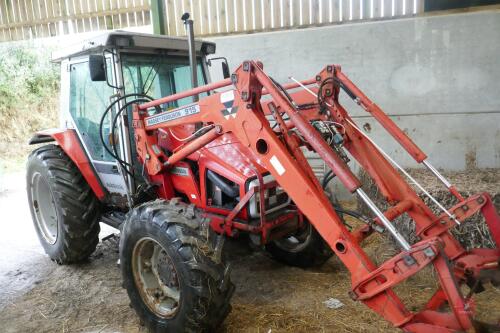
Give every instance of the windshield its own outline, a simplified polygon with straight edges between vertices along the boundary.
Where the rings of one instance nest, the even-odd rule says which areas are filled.
[[[122,68],[124,81],[125,93],[143,93],[155,98],[155,99],[191,89],[191,77],[188,57],[169,56],[162,54],[122,54]],[[192,102],[192,98],[188,97],[168,104],[166,109],[182,106]],[[201,59],[198,59],[197,73],[198,75],[198,85],[203,85],[206,83],[201,64]],[[207,94],[200,94],[201,98]]]
[[[188,57],[172,56],[161,54],[138,54],[126,53],[121,55],[125,94],[136,93],[143,93],[150,96],[155,99],[170,95],[191,89],[191,75]],[[188,97],[163,105],[163,109],[167,110],[192,103],[192,97]],[[201,58],[199,58],[197,68],[198,85],[202,85],[206,84],[206,79],[203,72]],[[133,131],[129,131],[130,139],[133,148],[135,140]],[[134,162],[135,171],[140,174],[142,171],[140,166]],[[131,152],[133,161],[137,161],[137,156],[134,148]],[[128,117],[129,124],[129,128],[133,128],[132,123],[132,117]],[[208,94],[204,93],[199,95],[201,99]],[[133,106],[129,106],[128,112],[131,112]]]

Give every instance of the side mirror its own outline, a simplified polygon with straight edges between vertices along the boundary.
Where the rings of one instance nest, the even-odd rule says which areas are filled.
[[[224,79],[230,78],[231,75],[228,63],[226,58],[224,57],[216,57],[214,58],[208,59],[207,62],[208,66],[212,66],[212,61],[217,60],[222,60],[222,70]]]
[[[222,70],[224,79],[226,79],[230,77],[231,76],[228,64],[226,63],[228,62],[223,62],[221,63],[222,67]]]
[[[90,55],[89,58],[89,69],[91,81],[106,81],[105,63],[105,59],[103,55]]]

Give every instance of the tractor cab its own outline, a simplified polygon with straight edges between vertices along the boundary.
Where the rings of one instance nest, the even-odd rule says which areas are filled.
[[[62,128],[74,128],[85,151],[102,185],[108,192],[115,205],[125,205],[127,192],[133,192],[137,185],[137,178],[131,177],[117,164],[112,152],[108,151],[104,145],[113,144],[120,159],[140,172],[140,167],[137,163],[131,124],[131,117],[117,117],[114,131],[112,122],[118,110],[126,104],[127,100],[121,100],[114,104],[109,112],[105,114],[105,110],[120,96],[130,95],[132,100],[139,96],[147,96],[152,99],[170,95],[192,88],[191,81],[188,43],[185,38],[177,38],[128,32],[116,31],[94,37],[76,46],[53,53],[53,61],[61,63],[60,123]],[[209,80],[206,56],[215,53],[215,43],[195,41],[198,85],[205,85]],[[163,111],[193,102],[191,97],[163,105]],[[105,142],[100,141],[102,136]],[[130,104],[127,109],[132,109]]]
[[[220,221],[232,211],[246,193],[259,186],[260,181],[267,184],[274,183],[273,188],[266,191],[265,213],[279,216],[290,203],[289,197],[275,184],[274,179],[259,163],[233,133],[226,133],[209,145],[193,153],[158,175],[148,174],[146,161],[138,156],[140,145],[134,125],[133,106],[188,91],[194,87],[209,84],[208,66],[216,60],[221,60],[223,77],[229,78],[229,70],[225,58],[206,59],[215,52],[215,43],[196,40],[117,31],[104,34],[84,42],[77,47],[55,53],[52,60],[61,63],[60,129],[73,129],[83,156],[78,166],[88,164],[86,180],[105,206],[125,211],[138,204],[151,199],[180,197],[184,201],[220,217]],[[185,122],[171,128],[155,131],[156,149],[168,156],[202,132],[196,132],[211,124]],[[212,94],[213,90],[167,102],[147,110],[149,116],[157,115],[174,119],[181,118],[196,110],[196,101]],[[261,216],[258,196],[253,196],[246,207],[236,216],[250,223],[259,223]],[[99,188],[105,193],[101,198],[98,194]]]

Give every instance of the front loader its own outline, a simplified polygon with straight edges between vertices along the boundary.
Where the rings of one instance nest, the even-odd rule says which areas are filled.
[[[230,311],[230,299],[234,289],[223,251],[225,238],[249,234],[252,241],[266,249],[278,260],[301,267],[321,265],[334,253],[351,273],[350,297],[365,304],[395,326],[407,332],[450,332],[494,330],[499,328],[475,321],[473,295],[487,282],[498,283],[499,249],[464,249],[449,231],[474,214],[482,214],[496,244],[500,244],[500,219],[487,192],[465,198],[434,168],[423,151],[374,103],[351,82],[338,65],[328,65],[310,79],[282,85],[265,73],[263,63],[247,60],[221,82],[209,83],[206,56],[215,52],[215,44],[191,40],[190,46],[182,39],[116,32],[94,39],[85,47],[58,57],[62,64],[62,129],[38,132],[31,143],[56,142],[37,149],[31,154],[28,164],[28,196],[35,226],[47,254],[58,263],[77,262],[89,257],[98,242],[99,221],[120,228],[120,264],[124,284],[136,313],[152,332],[215,331]],[[415,160],[428,168],[459,202],[453,207],[444,207],[357,126],[338,100],[341,93],[345,93],[376,119]],[[304,154],[305,150],[316,152],[344,187],[368,206],[373,215],[369,218],[344,209],[324,191],[325,185],[317,179]],[[412,312],[405,307],[393,288],[426,267],[433,267],[440,286],[421,312]],[[379,265],[375,264],[364,250],[361,242],[376,234],[394,238],[399,254]],[[383,213],[363,190],[360,182],[349,167],[349,159],[355,159],[370,176],[390,207]],[[411,245],[391,222],[405,213],[414,221],[419,241]],[[417,194],[406,178],[432,200],[441,213],[437,216]],[[359,218],[360,226],[354,229],[347,228],[343,214]],[[462,286],[469,286],[470,292],[464,296]]]

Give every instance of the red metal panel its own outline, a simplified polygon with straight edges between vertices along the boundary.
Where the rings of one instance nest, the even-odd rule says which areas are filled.
[[[190,202],[194,204],[198,207],[202,206],[201,195],[200,197],[198,181],[195,178],[191,169],[188,163],[184,162],[176,163],[170,171],[170,176],[172,184],[176,191],[180,192],[185,194]],[[179,172],[179,170],[185,170],[185,172]]]

